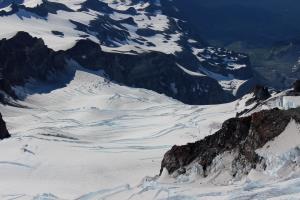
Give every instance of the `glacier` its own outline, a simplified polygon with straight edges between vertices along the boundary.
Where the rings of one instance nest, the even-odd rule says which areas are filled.
[[[89,71],[78,66],[69,70],[76,74],[72,81],[64,87],[48,92],[42,92],[40,88],[51,87],[50,83],[29,82],[25,87],[14,88],[20,93],[33,91],[39,88],[39,92],[28,96],[25,100],[19,102],[24,108],[0,105],[0,108],[12,137],[8,140],[1,141],[0,150],[0,195],[1,199],[32,199],[53,200],[78,199],[82,200],[97,199],[224,199],[299,199],[300,191],[300,171],[293,171],[290,176],[276,177],[254,171],[242,180],[225,185],[217,182],[211,182],[201,183],[196,166],[192,172],[185,177],[175,179],[164,173],[161,177],[157,176],[163,154],[174,144],[180,145],[200,139],[217,130],[223,121],[233,116],[242,109],[243,99],[227,104],[204,106],[190,106],[160,94],[143,89],[125,87],[109,81],[102,77],[102,72]],[[296,148],[299,143],[300,132],[294,142]],[[299,126],[291,124],[286,130],[294,129]],[[273,145],[278,145],[275,140]]]

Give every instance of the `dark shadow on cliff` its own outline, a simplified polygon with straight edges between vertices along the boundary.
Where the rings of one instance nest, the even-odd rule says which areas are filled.
[[[178,66],[177,57],[171,54],[166,54],[159,52],[147,52],[135,55],[107,52],[103,52],[100,45],[87,39],[80,40],[71,48],[65,51],[55,51],[47,47],[41,39],[33,37],[25,32],[18,32],[13,38],[0,40],[0,71],[9,86],[39,85],[23,95],[22,99],[26,98],[26,95],[34,93],[48,93],[55,89],[63,87],[73,79],[75,73],[69,71],[72,66],[81,66],[89,70],[94,71],[103,70],[111,81],[131,87],[149,89],[168,96],[187,104],[216,104],[233,101],[234,99],[233,95],[223,90],[216,80],[207,76],[196,76],[187,72]],[[10,89],[3,90],[9,94]],[[44,86],[40,87],[42,83],[48,83]],[[14,93],[9,96],[15,97]]]

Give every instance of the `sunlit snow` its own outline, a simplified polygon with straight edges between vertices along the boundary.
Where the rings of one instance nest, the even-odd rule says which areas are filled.
[[[217,186],[211,183],[201,184],[194,173],[181,180],[174,179],[165,174],[161,178],[157,179],[163,154],[173,145],[196,141],[216,131],[224,120],[234,116],[239,109],[238,102],[228,104],[211,106],[188,106],[162,95],[147,90],[124,87],[107,81],[101,77],[101,72],[91,72],[75,67],[69,73],[68,77],[71,81],[66,86],[32,82],[24,88],[18,88],[18,93],[34,91],[38,93],[26,97],[25,101],[20,103],[28,108],[18,108],[0,105],[1,111],[7,121],[9,130],[12,134],[12,138],[2,141],[0,147],[0,193],[1,199],[80,199],[220,199],[240,199],[241,195],[246,198],[257,194],[259,199],[281,195],[288,195],[292,198],[298,196],[300,191],[295,189],[300,185],[300,176],[296,175],[277,181],[266,179],[258,179],[253,175],[244,181],[223,186]]]

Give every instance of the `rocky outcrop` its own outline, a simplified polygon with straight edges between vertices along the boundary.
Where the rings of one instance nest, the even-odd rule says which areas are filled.
[[[234,161],[244,166],[246,162],[251,167],[248,169],[255,168],[263,159],[257,155],[255,151],[282,133],[292,118],[298,123],[300,123],[300,108],[285,111],[283,110],[275,109],[262,111],[252,114],[251,116],[239,118],[233,118],[224,122],[221,129],[214,134],[194,143],[190,143],[182,146],[173,146],[164,156],[162,161],[160,175],[165,167],[171,175],[173,172],[184,173],[186,168],[190,163],[195,162],[202,166],[204,173],[205,174],[215,158],[226,152],[238,152],[238,155]]]
[[[47,80],[48,76],[51,71],[53,73],[57,70],[61,70],[65,68],[66,64],[64,54],[61,52],[56,52],[48,48],[44,43],[42,39],[31,37],[28,33],[22,32],[18,32],[13,38],[9,39],[4,39],[0,41],[0,71],[5,83],[10,83],[10,85],[20,85],[24,84],[27,79],[32,78],[43,80]],[[4,88],[9,88],[6,84]]]
[[[162,173],[163,167],[167,169],[170,174],[177,170],[183,168],[192,162],[197,159],[197,160],[202,166],[204,170],[211,164],[213,160],[217,155],[230,150],[237,147],[240,142],[246,139],[250,128],[251,118],[247,117],[245,118],[236,118],[230,119],[224,122],[221,129],[213,135],[207,137],[202,140],[182,146],[173,146],[165,155],[162,162],[161,171]]]
[[[268,90],[268,88],[260,85],[259,85],[255,86],[255,87],[253,91],[255,100],[259,101],[263,101],[271,97],[271,95]]]
[[[300,94],[300,80],[296,80],[298,81],[295,81],[294,85],[293,83],[294,89],[295,92],[299,92]]]
[[[253,89],[253,97],[246,102],[246,105],[249,105],[255,102],[260,102],[265,100],[271,97],[271,93],[270,95],[268,88],[264,86],[258,85],[256,85]]]
[[[0,140],[7,138],[11,137],[10,136],[10,135],[6,127],[6,124],[2,118],[1,112],[0,114]]]
[[[10,104],[9,96],[14,99],[18,98],[15,92],[11,87],[18,85],[24,85],[28,80],[32,79],[46,81],[50,80],[55,79],[56,72],[62,72],[67,66],[65,54],[63,51],[56,52],[48,48],[44,43],[42,39],[31,37],[28,33],[24,32],[18,32],[13,38],[9,39],[4,39],[0,41],[0,102],[6,104]]]
[[[92,70],[96,70],[102,67],[102,65],[104,62],[105,58],[100,45],[88,39],[84,40],[79,40],[75,45],[75,46],[65,52],[71,58],[75,60],[82,66]]]

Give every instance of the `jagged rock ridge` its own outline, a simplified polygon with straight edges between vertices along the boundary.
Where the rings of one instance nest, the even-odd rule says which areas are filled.
[[[246,55],[221,48],[207,46],[189,24],[180,18],[175,8],[170,6],[170,2],[153,0],[141,1],[116,1],[112,2],[107,0],[81,0],[76,3],[69,1],[58,1],[44,0],[42,1],[11,1],[6,4],[0,4],[1,15],[0,22],[6,24],[11,21],[14,25],[9,33],[4,30],[3,35],[10,35],[14,32],[25,31],[31,35],[42,39],[48,48],[57,52],[61,50],[71,52],[70,48],[75,45],[78,41],[88,39],[100,44],[102,50],[101,55],[107,57],[105,62],[103,58],[97,58],[98,69],[106,68],[106,72],[112,80],[131,86],[150,89],[167,95],[189,104],[211,104],[231,101],[235,98],[243,95],[246,90],[238,88],[246,88],[253,83],[248,81],[253,78],[250,61]],[[39,22],[38,26],[30,26],[24,21],[29,21],[33,24]],[[177,64],[183,66],[185,70],[179,69]],[[84,49],[87,54],[94,50]],[[31,58],[38,60],[42,58],[35,58],[31,54]],[[44,74],[48,70],[44,70],[40,73]],[[50,58],[44,58],[50,62]],[[20,59],[21,63],[25,59]]]
[[[252,168],[256,168],[257,164],[263,163],[263,159],[255,151],[282,133],[292,119],[299,123],[300,123],[300,108],[285,111],[276,108],[271,110],[265,110],[255,113],[250,116],[239,118],[233,118],[224,122],[221,129],[214,134],[194,143],[190,143],[182,146],[173,146],[164,156],[162,161],[160,175],[165,167],[171,175],[173,172],[185,173],[185,168],[193,162],[195,162],[201,165],[206,176],[208,174],[207,170],[210,166],[215,158],[226,152],[238,152],[238,156],[236,157],[234,162],[239,163],[240,166],[243,166],[244,173],[248,173]]]

